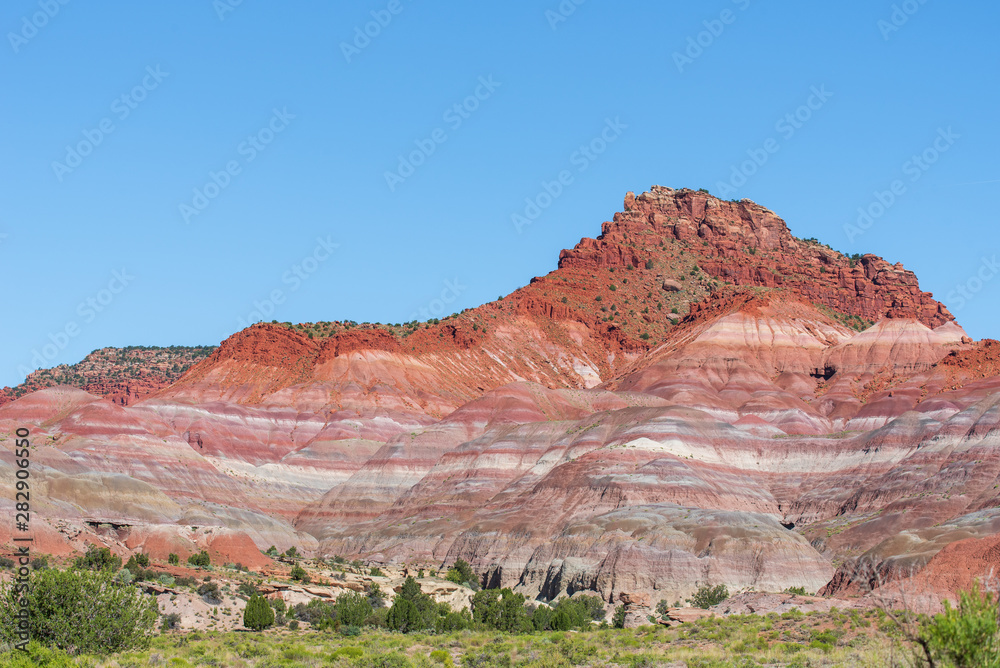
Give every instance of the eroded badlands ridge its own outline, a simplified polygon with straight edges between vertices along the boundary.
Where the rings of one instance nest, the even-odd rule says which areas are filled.
[[[505,584],[546,599],[587,588],[612,601],[638,593],[673,602],[705,583],[770,590],[794,586],[849,593],[862,555],[887,575],[920,567],[951,542],[945,560],[981,561],[979,540],[996,532],[1000,459],[996,454],[1000,372],[996,342],[973,343],[909,271],[871,255],[848,258],[815,241],[796,239],[776,214],[748,200],[727,203],[700,192],[654,187],[651,192],[626,196],[625,211],[560,257],[559,268],[500,300],[437,322],[384,326],[337,323],[255,325],[229,338],[176,382],[127,408],[64,386],[35,392],[0,408],[0,430],[32,425],[52,551],[78,548],[88,541],[182,553],[205,547],[228,551],[274,545],[380,561],[437,564],[468,559],[488,584]]]

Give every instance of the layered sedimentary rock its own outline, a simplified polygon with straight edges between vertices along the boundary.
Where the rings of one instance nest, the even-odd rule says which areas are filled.
[[[42,390],[0,407],[0,433],[31,427],[38,484],[44,489],[39,534],[56,552],[96,541],[157,554],[210,549],[213,558],[266,568],[260,548],[296,546],[308,553],[437,566],[462,558],[472,563],[486,585],[513,586],[542,600],[589,589],[609,600],[682,600],[703,583],[777,591],[790,587],[851,593],[860,554],[887,578],[959,557],[978,569],[997,529],[1000,343],[971,341],[944,306],[920,289],[913,274],[872,255],[849,258],[813,240],[796,239],[777,215],[749,201],[725,202],[699,192],[656,187],[627,201],[599,236],[562,253],[558,269],[495,302],[437,321],[389,326],[340,322],[254,325],[232,336],[175,382],[126,407],[66,386]]]

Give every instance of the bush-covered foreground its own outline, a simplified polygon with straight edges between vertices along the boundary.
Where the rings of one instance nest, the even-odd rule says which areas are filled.
[[[198,666],[256,668],[340,666],[362,668],[515,668],[571,666],[621,666],[631,668],[671,666],[696,668],[770,666],[895,666],[903,658],[893,640],[893,625],[878,611],[865,612],[735,616],[704,620],[674,628],[651,626],[634,629],[606,629],[584,632],[547,632],[515,635],[498,632],[463,631],[447,634],[403,634],[367,629],[357,636],[345,636],[332,631],[291,631],[284,629],[263,632],[165,634],[154,638],[149,649],[106,657],[73,656],[35,646],[27,657],[15,652],[0,656],[0,666],[16,667],[163,668]]]

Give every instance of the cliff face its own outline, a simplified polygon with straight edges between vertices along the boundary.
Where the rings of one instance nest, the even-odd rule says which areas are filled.
[[[649,247],[658,237],[682,242],[706,273],[722,281],[740,285],[788,288],[810,301],[870,321],[876,321],[884,317],[916,319],[932,328],[955,319],[930,293],[920,291],[916,276],[899,264],[893,265],[871,254],[853,260],[814,240],[801,240],[792,235],[784,221],[768,209],[746,199],[738,202],[723,201],[702,192],[655,187],[637,197],[631,192],[625,198],[625,210],[603,225],[599,239],[585,239],[574,248],[561,253],[560,267],[597,268],[638,264],[653,252]]]
[[[168,386],[123,407],[66,387],[41,390],[0,407],[0,432],[30,423],[46,470],[50,516],[67,526],[82,519],[109,518],[141,527],[141,534],[176,542],[178,525],[217,527],[233,545],[297,547],[321,554],[436,565],[466,558],[490,584],[512,585],[544,599],[589,588],[611,601],[640,592],[673,602],[705,583],[779,590],[792,585],[845,591],[852,575],[832,564],[866,551],[884,565],[917,553],[928,558],[953,540],[989,534],[1000,474],[996,458],[1000,360],[995,342],[972,343],[944,307],[920,289],[913,274],[872,255],[850,259],[814,241],[796,239],[777,215],[749,201],[725,202],[695,191],[657,188],[625,200],[625,210],[603,225],[601,235],[562,252],[558,269],[497,301],[439,321],[382,326],[347,322],[257,324],[232,336]]]

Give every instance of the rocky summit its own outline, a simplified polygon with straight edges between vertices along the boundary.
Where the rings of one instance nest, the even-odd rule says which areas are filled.
[[[258,324],[236,333],[212,350],[181,351],[184,372],[173,357],[131,355],[129,382],[70,374],[7,395],[0,419],[8,450],[18,427],[31,429],[37,550],[64,555],[95,543],[161,557],[207,550],[215,561],[265,567],[269,545],[381,564],[438,567],[464,558],[486,585],[510,586],[542,601],[584,590],[641,607],[688,597],[702,584],[776,593],[794,587],[844,598],[910,575],[945,597],[994,565],[1000,513],[1000,342],[971,340],[943,305],[921,289],[914,273],[873,255],[847,256],[814,239],[798,239],[775,213],[749,200],[723,201],[700,191],[654,187],[648,193],[626,195],[622,212],[559,257],[558,268],[497,301],[439,320],[388,325],[336,321]],[[13,513],[11,457],[4,457],[2,505]],[[0,543],[13,540],[4,524]],[[160,365],[143,371],[143,358]]]

